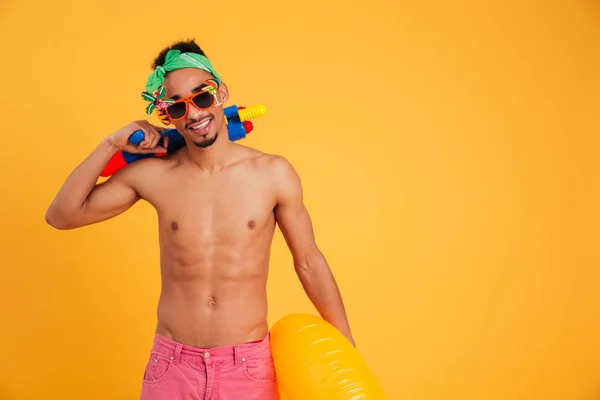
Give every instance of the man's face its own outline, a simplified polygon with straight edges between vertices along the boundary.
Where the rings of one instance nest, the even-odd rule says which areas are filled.
[[[223,104],[228,100],[228,92],[225,84],[221,83],[215,96],[220,104],[205,110],[200,110],[194,106],[190,101],[187,105],[187,115],[183,118],[172,122],[175,127],[181,135],[199,147],[209,147],[216,141],[220,134],[227,134],[227,132],[223,110]],[[207,86],[207,80],[215,78],[210,73],[196,68],[185,68],[169,72],[164,81],[164,85],[166,90],[165,97],[174,100],[185,98],[195,93],[201,93],[202,89]],[[208,92],[203,95],[208,96]]]

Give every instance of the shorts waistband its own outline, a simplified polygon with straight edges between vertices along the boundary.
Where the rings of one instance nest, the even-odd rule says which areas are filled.
[[[172,360],[177,362],[182,361],[197,362],[201,360],[205,362],[228,361],[237,364],[244,362],[246,358],[251,358],[260,354],[270,351],[270,330],[261,341],[208,348],[203,348],[187,345],[173,340],[159,334],[155,334],[154,343],[152,352],[164,355]]]

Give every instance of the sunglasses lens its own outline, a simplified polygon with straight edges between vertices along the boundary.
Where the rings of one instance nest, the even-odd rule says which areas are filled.
[[[208,92],[202,92],[195,96],[194,96],[192,100],[195,105],[199,108],[204,109],[210,108],[213,104],[215,100],[214,96],[212,95]]]
[[[167,112],[170,117],[170,118],[175,119],[181,118],[185,115],[186,111],[186,104],[183,102],[179,102],[181,103],[177,103],[173,104],[167,108]]]

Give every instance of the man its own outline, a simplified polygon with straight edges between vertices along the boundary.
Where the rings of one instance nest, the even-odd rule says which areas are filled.
[[[123,213],[141,199],[153,204],[158,215],[162,288],[159,301],[154,345],[144,373],[141,399],[279,399],[274,368],[269,346],[266,289],[270,248],[276,223],[280,228],[293,257],[295,270],[306,293],[322,317],[334,325],[354,344],[341,297],[334,278],[324,257],[316,245],[310,218],[304,204],[300,179],[291,164],[283,157],[264,153],[229,140],[223,108],[228,99],[228,88],[194,40],[179,42],[161,51],[154,62],[154,71],[148,79],[147,92],[154,95],[164,88],[164,97],[152,100],[185,139],[186,145],[178,151],[165,157],[143,158],[118,171],[109,180],[98,184],[98,178],[112,156],[120,150],[135,153],[164,152],[168,143],[159,146],[160,135],[165,129],[143,121],[132,122],[104,139],[70,175],[59,190],[46,215],[47,223],[58,229],[71,229],[103,221]],[[132,133],[141,129],[146,138],[137,146],[127,142]]]

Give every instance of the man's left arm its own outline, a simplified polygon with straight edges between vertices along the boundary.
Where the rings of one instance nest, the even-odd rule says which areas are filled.
[[[292,165],[286,159],[276,156],[271,169],[276,182],[276,200],[275,215],[280,229],[291,252],[296,273],[307,295],[323,319],[332,324],[355,346],[349,325],[346,312],[338,286],[326,260],[316,243],[311,219],[303,200],[303,191],[300,179]]]

